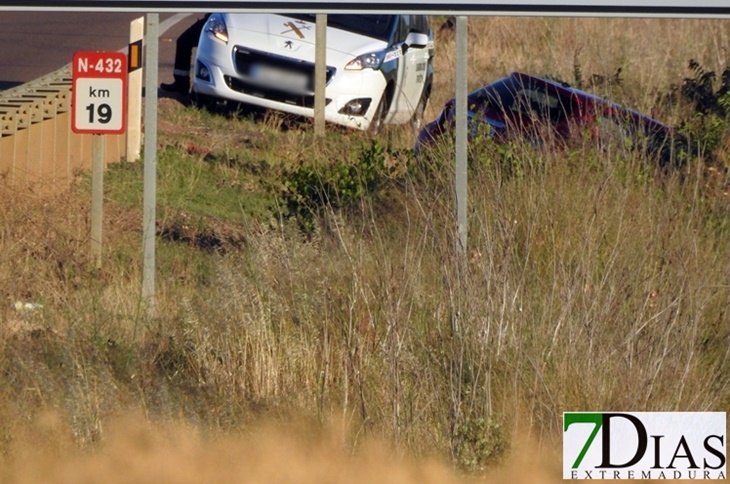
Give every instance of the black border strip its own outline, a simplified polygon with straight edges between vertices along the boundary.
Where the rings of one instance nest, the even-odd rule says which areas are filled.
[[[356,12],[404,12],[421,11],[450,13],[469,12],[524,15],[535,14],[569,15],[574,14],[590,15],[675,16],[714,16],[721,17],[730,15],[730,3],[726,6],[620,6],[607,3],[606,5],[525,4],[459,3],[424,4],[412,3],[379,3],[296,1],[283,2],[206,0],[195,1],[147,0],[116,1],[112,0],[0,0],[0,9],[31,10],[145,11],[149,12],[222,11],[252,10],[277,12],[288,11],[325,11],[335,13],[339,11]]]

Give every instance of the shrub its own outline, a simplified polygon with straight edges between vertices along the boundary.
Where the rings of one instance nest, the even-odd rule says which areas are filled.
[[[401,153],[390,148],[386,148],[375,139],[368,145],[364,145],[357,159],[352,163],[342,160],[318,162],[301,161],[291,169],[284,169],[281,175],[281,186],[279,196],[286,210],[285,215],[296,219],[300,227],[307,232],[311,232],[314,227],[316,217],[320,216],[327,207],[336,210],[352,208],[364,200],[372,202],[380,196],[388,181],[398,175],[399,164],[388,161],[399,158]]]
[[[716,75],[714,71],[707,70],[695,60],[690,60],[688,68],[692,71],[692,76],[684,79],[681,87],[674,86],[669,96],[671,101],[676,102],[678,96],[684,102],[691,106],[691,112],[680,124],[678,129],[692,140],[694,151],[701,154],[710,161],[714,161],[716,152],[730,132],[728,121],[730,114],[730,67],[725,68],[721,76],[720,85],[715,89]]]

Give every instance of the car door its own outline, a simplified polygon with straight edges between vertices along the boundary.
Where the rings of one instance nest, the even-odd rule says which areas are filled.
[[[428,35],[428,31],[424,32],[423,22],[417,22],[419,15],[401,15],[398,28],[397,40],[403,51],[400,61],[398,76],[398,81],[394,95],[392,106],[393,122],[405,122],[410,119],[420,99],[425,85],[430,54],[428,46],[408,46],[405,41],[411,32],[418,32]]]

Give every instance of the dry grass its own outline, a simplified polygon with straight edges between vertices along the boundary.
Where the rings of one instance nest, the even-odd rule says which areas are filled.
[[[228,433],[209,438],[187,424],[178,422],[149,422],[143,417],[131,414],[110,421],[103,440],[94,451],[86,452],[74,448],[63,421],[51,413],[41,417],[24,431],[24,444],[13,449],[12,463],[3,462],[0,479],[10,484],[46,482],[65,483],[94,482],[123,483],[197,483],[202,482],[245,483],[434,483],[443,484],[474,481],[453,471],[437,458],[416,460],[393,455],[391,445],[372,439],[355,455],[343,443],[341,437],[342,430],[333,426],[298,424],[263,423],[245,433]],[[557,482],[558,469],[552,464],[517,458],[514,462],[493,470],[490,476],[480,482]],[[525,445],[525,455],[531,449]]]
[[[695,59],[710,70],[721,72],[727,66],[730,55],[730,32],[726,22],[719,20],[663,19],[533,18],[486,17],[469,19],[469,88],[474,89],[514,71],[522,71],[541,76],[552,76],[577,86],[576,71],[580,71],[586,88],[598,94],[603,94],[669,123],[676,122],[677,113],[657,104],[659,93],[665,93],[673,85],[680,85],[689,74],[687,66],[690,59]],[[431,116],[435,116],[447,97],[453,97],[455,74],[455,55],[440,55],[434,68],[437,73]],[[451,31],[440,31],[437,36],[439,54],[454,52],[456,38]],[[613,86],[610,81],[621,68],[622,86]]]
[[[149,320],[140,306],[140,211],[106,203],[105,269],[93,270],[87,249],[88,197],[79,187],[60,196],[40,197],[2,187],[6,208],[0,220],[0,327],[0,367],[5,383],[0,392],[0,478],[5,482],[200,482],[454,482],[468,478],[454,470],[476,472],[495,481],[552,482],[560,478],[558,449],[563,410],[724,410],[728,404],[729,264],[728,199],[695,164],[683,175],[656,177],[645,161],[631,154],[599,151],[588,145],[566,152],[547,152],[516,144],[503,151],[482,153],[470,172],[470,240],[466,261],[454,251],[453,176],[448,152],[430,166],[416,166],[385,202],[364,201],[357,210],[327,213],[309,238],[276,219],[241,223],[242,248],[222,254],[203,254],[190,247],[160,244],[157,317]],[[657,93],[680,81],[688,58],[702,59],[709,67],[724,67],[728,28],[710,21],[482,18],[470,20],[473,88],[515,69],[570,78],[578,61],[584,73],[610,75],[621,66],[625,81],[616,95],[640,109],[651,110]],[[277,119],[266,121],[258,133],[243,132],[252,124],[214,121],[204,126],[189,110],[169,105],[162,112],[163,126],[189,126],[193,141],[221,153],[291,162],[312,156],[309,133],[280,129]],[[453,92],[452,43],[442,31],[439,41],[433,111]],[[333,134],[316,146],[316,156],[332,160],[353,158],[360,135]],[[410,147],[412,134],[394,129],[385,135],[392,145]],[[160,136],[165,146],[183,146],[184,132],[170,128]],[[13,305],[16,301],[44,304],[37,310]]]

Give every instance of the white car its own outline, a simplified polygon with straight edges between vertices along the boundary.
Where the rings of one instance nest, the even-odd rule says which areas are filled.
[[[424,15],[357,15],[335,14],[328,15],[326,61],[326,121],[356,129],[378,129],[384,124],[411,124],[418,129],[431,92],[432,78],[433,39],[428,17]],[[270,14],[214,13],[209,18],[201,33],[195,60],[192,99],[200,105],[210,105],[220,100],[230,100],[308,117],[314,116],[315,15],[298,14],[282,15]]]

